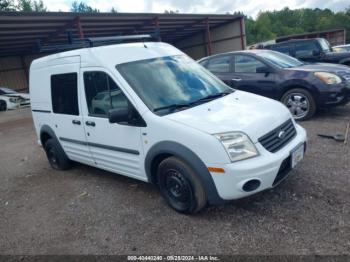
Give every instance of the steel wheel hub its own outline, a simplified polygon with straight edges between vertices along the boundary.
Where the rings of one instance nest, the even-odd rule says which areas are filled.
[[[189,200],[190,194],[187,183],[186,182],[183,178],[181,174],[174,170],[173,170],[168,173],[166,180],[166,186],[169,196],[174,200],[185,203]]]
[[[299,93],[293,93],[288,96],[286,100],[286,105],[289,110],[293,116],[294,118],[299,119],[304,117],[308,114],[309,110],[309,102],[308,98],[304,95]]]

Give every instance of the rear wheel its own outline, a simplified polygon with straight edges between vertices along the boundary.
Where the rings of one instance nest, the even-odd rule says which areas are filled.
[[[6,101],[2,100],[0,100],[0,111],[6,111],[7,110],[7,106]]]
[[[188,214],[192,214],[198,212],[204,208],[207,202],[205,191],[197,175],[189,165],[183,161],[175,157],[171,157],[162,161],[159,166],[157,174],[158,184],[161,193],[169,205],[178,212]]]
[[[313,97],[309,91],[303,89],[297,88],[288,91],[283,95],[281,101],[289,110],[294,118],[294,119],[302,121],[310,118],[315,114],[316,110],[316,105]]]
[[[64,152],[56,139],[51,139],[47,140],[44,147],[48,160],[50,164],[53,169],[62,170],[66,170],[70,168],[71,167],[71,163],[70,161]]]

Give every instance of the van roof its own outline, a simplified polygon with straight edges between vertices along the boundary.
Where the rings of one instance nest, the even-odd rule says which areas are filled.
[[[110,45],[104,46],[83,48],[50,55],[34,60],[31,65],[31,69],[39,68],[61,64],[72,63],[70,58],[79,57],[82,67],[87,66],[115,66],[115,65],[129,62],[154,58],[168,56],[183,54],[180,50],[166,43],[160,42],[138,42],[136,43],[130,43]]]

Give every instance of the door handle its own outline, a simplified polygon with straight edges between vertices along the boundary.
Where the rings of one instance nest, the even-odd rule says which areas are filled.
[[[88,126],[93,126],[94,127],[96,125],[95,122],[91,121],[87,121],[84,123]]]
[[[72,120],[72,123],[76,125],[81,125],[81,121],[77,120]]]
[[[230,80],[238,82],[242,80],[241,78],[233,78]]]

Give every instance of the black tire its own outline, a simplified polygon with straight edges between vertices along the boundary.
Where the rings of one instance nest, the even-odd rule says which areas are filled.
[[[190,214],[197,213],[205,207],[207,203],[207,199],[205,191],[202,184],[199,179],[198,176],[188,164],[181,160],[175,157],[169,157],[161,162],[157,171],[157,180],[160,191],[162,195],[170,206],[179,213]]]
[[[71,163],[67,156],[56,139],[51,138],[47,140],[44,147],[48,160],[52,168],[58,170],[66,170],[70,168],[71,167]]]
[[[304,89],[298,88],[293,89],[289,90],[282,96],[281,101],[290,111],[296,121],[297,120],[302,121],[310,119],[315,113],[317,108],[316,105],[315,101],[311,93],[308,91]]]
[[[6,111],[7,109],[7,105],[6,101],[2,100],[0,100],[0,111]]]

